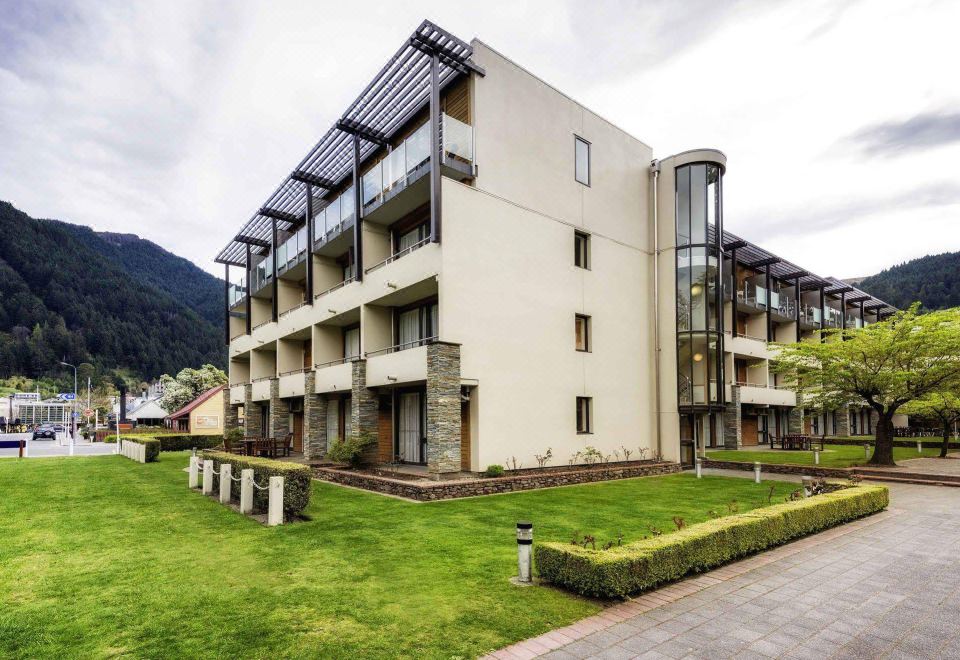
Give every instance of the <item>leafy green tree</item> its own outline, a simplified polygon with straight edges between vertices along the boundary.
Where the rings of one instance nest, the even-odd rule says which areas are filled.
[[[903,409],[904,413],[924,419],[935,421],[940,425],[943,440],[940,453],[940,458],[947,458],[950,437],[953,425],[960,422],[960,384],[952,390],[945,390],[934,392],[925,397],[913,401],[905,405]]]
[[[920,314],[918,303],[886,320],[855,331],[826,331],[826,341],[776,345],[778,357],[773,367],[811,408],[829,410],[851,405],[867,405],[878,413],[875,451],[869,463],[876,465],[893,465],[893,418],[907,403],[953,388],[960,378],[960,308]]]
[[[204,392],[227,382],[227,376],[223,371],[211,364],[204,364],[200,369],[184,368],[174,378],[166,374],[161,375],[160,381],[164,388],[164,392],[159,401],[160,405],[169,412],[178,410]]]

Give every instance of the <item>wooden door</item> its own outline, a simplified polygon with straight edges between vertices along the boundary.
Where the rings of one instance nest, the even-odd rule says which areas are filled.
[[[756,416],[743,416],[741,422],[741,441],[743,446],[758,446],[758,422]]]
[[[293,420],[292,428],[293,438],[293,450],[296,452],[303,453],[303,412],[297,412],[292,414]]]
[[[470,471],[471,463],[470,423],[470,400],[461,402],[461,471]]]

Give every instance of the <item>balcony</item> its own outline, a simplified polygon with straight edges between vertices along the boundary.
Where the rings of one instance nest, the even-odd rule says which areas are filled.
[[[228,302],[228,307],[232,308],[245,300],[247,291],[245,278],[241,277],[238,283],[229,283],[227,294]]]
[[[251,386],[251,399],[255,401],[262,401],[270,399],[270,382],[273,378],[268,376],[259,378],[253,380]]]
[[[835,328],[840,328],[842,316],[840,311],[831,307],[825,307],[824,327]]]
[[[361,189],[364,220],[385,226],[426,202],[429,194],[429,181],[426,175],[430,170],[430,125],[427,121],[362,176]],[[474,177],[473,158],[473,130],[471,126],[443,113],[441,127],[442,161],[441,165],[442,173],[458,180]],[[388,209],[384,206],[390,200],[396,200]]]
[[[747,404],[773,406],[785,406],[792,407],[796,406],[797,398],[796,394],[793,390],[753,383],[737,383],[735,387],[739,387],[741,404]]]
[[[352,245],[353,239],[352,232],[347,232],[355,223],[354,187],[351,186],[328,204],[315,213],[313,218],[314,228],[314,252],[321,255],[334,257],[343,254]]]
[[[822,311],[819,306],[812,306],[804,304],[801,304],[800,317],[800,324],[802,329],[810,330],[811,329],[818,329],[821,325]]]
[[[770,291],[770,308],[771,318],[778,322],[787,322],[796,320],[796,301],[792,298],[780,292]]]
[[[245,384],[231,385],[229,395],[231,404],[243,404],[245,400]]]
[[[748,281],[743,281],[737,289],[738,310],[757,313],[766,311],[767,305],[767,290]]]
[[[352,391],[352,364],[356,357],[349,357],[322,364],[315,365],[316,372],[314,392],[318,394],[348,391]]]
[[[368,387],[401,385],[425,381],[427,372],[427,343],[432,343],[437,338],[429,338],[372,352],[367,354],[368,359],[366,377]]]
[[[306,369],[299,369],[283,373],[279,376],[279,395],[281,398],[288,397],[303,396],[305,392],[305,375]]]
[[[769,359],[770,353],[768,348],[767,340],[738,333],[737,337],[733,337],[731,332],[726,334],[724,346],[726,351],[741,356],[762,359]]]

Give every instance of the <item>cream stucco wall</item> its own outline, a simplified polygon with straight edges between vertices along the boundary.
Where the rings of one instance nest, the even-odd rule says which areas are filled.
[[[222,388],[221,390],[195,408],[190,414],[190,424],[191,434],[204,435],[222,435],[224,431],[223,426],[224,394]],[[199,422],[206,422],[213,425],[206,425],[202,426],[198,423],[198,418],[203,418]]]

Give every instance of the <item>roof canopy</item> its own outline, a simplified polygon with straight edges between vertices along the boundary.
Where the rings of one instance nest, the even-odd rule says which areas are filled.
[[[798,278],[801,290],[814,290],[824,288],[825,295],[838,296],[844,293],[849,301],[863,302],[865,307],[873,307],[881,314],[897,312],[897,308],[841,280],[831,277],[820,277],[756,245],[729,232],[723,231],[723,245],[728,251],[735,248],[737,252],[737,262],[741,265],[758,269],[765,268],[769,264],[771,277],[782,281],[795,282]],[[714,225],[709,225],[711,241],[715,235]]]
[[[257,211],[236,236],[215,258],[218,263],[245,266],[247,245],[257,254],[266,254],[270,244],[274,219],[282,231],[291,230],[305,221],[307,185],[314,186],[314,197],[321,198],[338,186],[353,172],[353,135],[359,138],[359,158],[361,162],[368,157],[429,102],[432,57],[435,53],[440,61],[439,78],[441,89],[459,76],[474,71],[483,71],[469,60],[473,53],[471,46],[428,21],[424,21],[378,73],[357,98]]]

